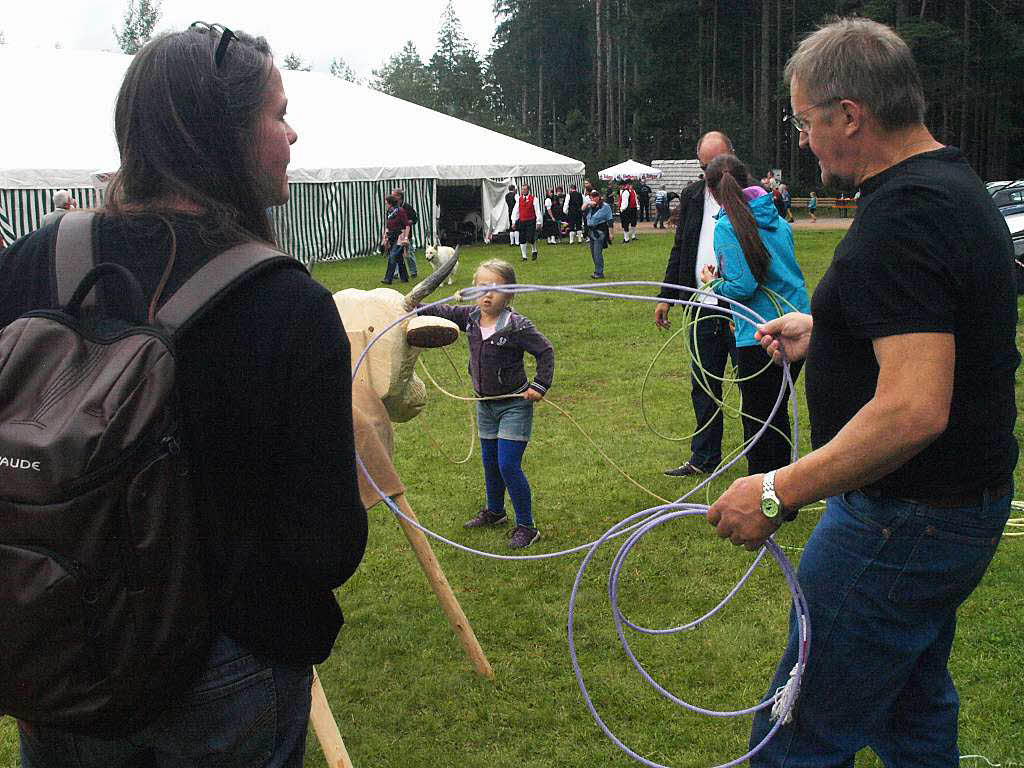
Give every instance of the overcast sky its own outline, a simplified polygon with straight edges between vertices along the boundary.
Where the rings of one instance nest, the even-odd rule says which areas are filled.
[[[406,40],[413,40],[423,61],[428,60],[435,46],[444,0],[287,0],[283,2],[261,2],[254,0],[163,0],[157,31],[183,28],[196,19],[266,36],[279,63],[288,52],[297,52],[317,70],[327,71],[332,57],[342,57],[361,78],[370,78],[372,70],[401,48]],[[0,28],[10,46],[50,47],[58,44],[67,49],[118,49],[112,28],[121,24],[129,0],[0,0]],[[453,0],[464,33],[482,56],[487,54],[495,25],[492,0]]]

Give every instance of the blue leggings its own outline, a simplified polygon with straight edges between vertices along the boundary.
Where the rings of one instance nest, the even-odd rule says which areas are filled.
[[[506,488],[511,499],[515,514],[517,525],[533,527],[531,488],[520,464],[527,445],[527,441],[499,439],[480,439],[485,476],[488,508],[491,512],[499,513],[505,510],[504,503]]]

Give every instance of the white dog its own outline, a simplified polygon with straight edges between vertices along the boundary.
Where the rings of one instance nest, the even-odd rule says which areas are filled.
[[[454,276],[458,268],[458,247],[454,248],[443,246],[428,245],[425,249],[425,257],[431,266],[432,270],[436,270],[440,265],[446,263],[450,259],[455,259],[455,264],[448,276],[447,281],[447,285],[452,285]]]

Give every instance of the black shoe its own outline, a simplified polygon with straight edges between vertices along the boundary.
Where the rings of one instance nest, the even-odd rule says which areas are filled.
[[[464,528],[472,528],[505,525],[508,520],[507,515],[504,511],[499,513],[494,513],[484,507],[475,517],[464,523]]]
[[[382,280],[380,281],[382,284],[391,285],[393,281],[389,280]]]
[[[685,477],[706,474],[708,471],[698,467],[689,461],[675,468],[664,470],[663,474],[668,476],[677,477]]]
[[[508,549],[521,549],[529,546],[540,538],[540,533],[538,529],[522,525],[518,525],[512,530],[508,544]]]
[[[538,252],[533,250],[531,258],[533,260],[537,260],[538,258]]]
[[[591,276],[592,279],[604,279],[605,276],[603,274],[599,274],[593,273]]]

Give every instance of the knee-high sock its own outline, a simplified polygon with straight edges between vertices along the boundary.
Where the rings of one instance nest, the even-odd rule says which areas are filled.
[[[528,258],[528,249],[529,243],[520,243],[519,247],[520,247],[522,258],[524,260]]]
[[[532,495],[529,483],[521,467],[522,457],[528,444],[526,441],[508,440],[498,438],[497,443],[498,462],[502,479],[511,499],[515,513],[517,525],[533,527],[532,502]]]
[[[486,488],[487,502],[487,508],[493,513],[499,513],[504,512],[504,501],[506,488],[499,463],[498,439],[480,439],[480,440]]]
[[[514,230],[510,232],[510,243],[514,245],[519,245],[519,232]]]

